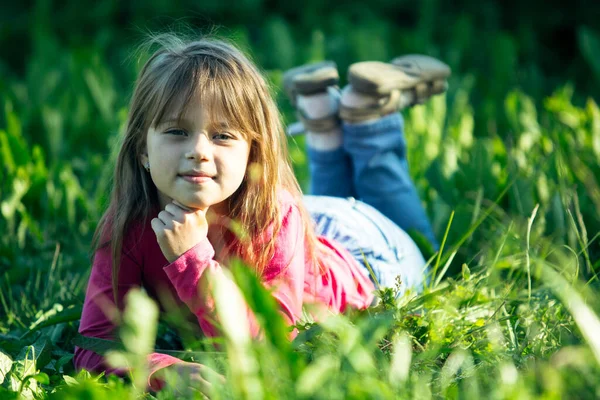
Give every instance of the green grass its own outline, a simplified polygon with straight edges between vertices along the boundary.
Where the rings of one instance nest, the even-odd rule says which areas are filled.
[[[581,100],[569,83],[555,88],[550,96],[538,97],[519,90],[500,66],[491,76],[489,92],[474,89],[477,73],[454,73],[449,93],[405,112],[410,168],[437,235],[444,244],[440,253],[431,253],[423,239],[415,236],[429,259],[430,284],[422,294],[395,298],[393,289],[382,290],[378,307],[299,326],[301,334],[290,344],[272,299],[243,268],[233,268],[235,279],[263,325],[266,339],[256,344],[227,330],[219,353],[197,337],[193,328],[174,319],[157,321],[151,314],[141,322],[131,318],[121,346],[96,341],[82,343],[111,354],[114,362],[140,366],[144,355],[153,348],[209,365],[227,378],[224,385],[215,380],[213,398],[426,398],[552,399],[600,397],[599,286],[596,276],[600,263],[600,110],[594,99]],[[125,119],[128,88],[120,88],[118,77],[133,75],[134,64],[115,72],[97,48],[66,49],[40,38],[24,78],[3,80],[0,89],[0,289],[0,398],[174,398],[173,392],[143,393],[144,368],[136,367],[130,379],[92,377],[86,372],[75,374],[71,361],[81,308],[90,265],[89,240],[106,202],[114,148]],[[389,53],[389,48],[372,48],[361,42],[387,28],[383,25],[350,37],[363,58]],[[308,177],[302,138],[290,143],[297,175],[304,186]],[[500,34],[495,39],[502,62],[510,67],[515,59],[514,39]],[[303,58],[318,59],[326,54],[323,34],[314,34]],[[268,24],[272,41],[288,37],[286,25],[274,18]],[[587,49],[598,45],[593,31],[583,30],[580,38]],[[276,88],[281,85],[281,64],[266,72]],[[141,293],[130,299],[134,308],[153,309]],[[236,321],[236,309],[219,307],[222,319]],[[459,59],[467,39],[456,37],[452,48]],[[278,91],[281,107],[289,121],[291,111]],[[276,63],[264,58],[264,67]],[[591,49],[588,56],[595,63]]]

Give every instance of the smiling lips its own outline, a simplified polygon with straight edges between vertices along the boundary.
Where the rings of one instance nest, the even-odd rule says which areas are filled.
[[[191,172],[186,172],[179,175],[181,177],[185,180],[191,183],[198,184],[208,182],[214,179],[214,177],[206,173],[202,172],[190,171]]]

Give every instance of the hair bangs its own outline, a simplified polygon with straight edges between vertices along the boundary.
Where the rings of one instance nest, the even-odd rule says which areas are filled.
[[[249,77],[245,76],[239,71],[232,70],[231,66],[213,60],[201,64],[197,72],[196,93],[207,112],[207,116],[212,123],[222,124],[241,133],[247,141],[256,140],[262,128],[252,117],[259,105],[255,102],[253,108],[246,89]]]
[[[166,79],[162,80],[163,85],[157,85],[155,96],[155,100],[149,108],[149,117],[153,119],[150,121],[149,126],[155,127],[167,119],[175,119],[180,122],[188,107],[196,93],[196,83],[197,68],[193,58],[188,58],[175,67],[170,73],[166,74]]]

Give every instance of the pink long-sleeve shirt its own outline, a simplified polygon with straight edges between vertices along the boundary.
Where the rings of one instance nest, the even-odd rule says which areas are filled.
[[[304,236],[301,215],[293,198],[288,192],[282,191],[279,196],[282,224],[277,236],[274,254],[261,277],[264,284],[271,290],[287,322],[292,325],[298,322],[302,315],[303,304],[318,304],[333,312],[343,312],[347,307],[366,308],[372,303],[374,286],[355,259],[339,244],[324,237],[319,237],[317,252],[322,268],[315,265],[305,256]],[[118,296],[120,307],[127,292],[134,287],[144,287],[148,294],[161,302],[165,294],[179,305],[185,304],[196,317],[200,327],[207,336],[214,336],[218,334],[216,327],[210,322],[215,320],[215,311],[211,300],[199,289],[201,280],[207,272],[218,273],[225,267],[216,262],[214,248],[208,239],[202,241],[171,263],[166,260],[161,251],[149,221],[137,225],[130,230],[124,241],[119,275]],[[115,339],[115,307],[112,291],[112,263],[110,249],[107,245],[96,252],[86,294],[79,330],[82,335],[105,339]],[[77,369],[84,368],[91,371],[117,372],[107,367],[102,356],[91,351],[76,347],[74,361]],[[161,369],[183,361],[165,354],[153,353],[148,358],[151,374]],[[259,327],[252,314],[247,311],[252,336],[259,335]]]

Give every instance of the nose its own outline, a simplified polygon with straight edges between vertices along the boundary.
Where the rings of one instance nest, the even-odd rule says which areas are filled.
[[[212,156],[212,145],[206,133],[200,133],[192,136],[189,150],[185,154],[186,159],[189,159],[199,161],[203,161],[209,160]]]

